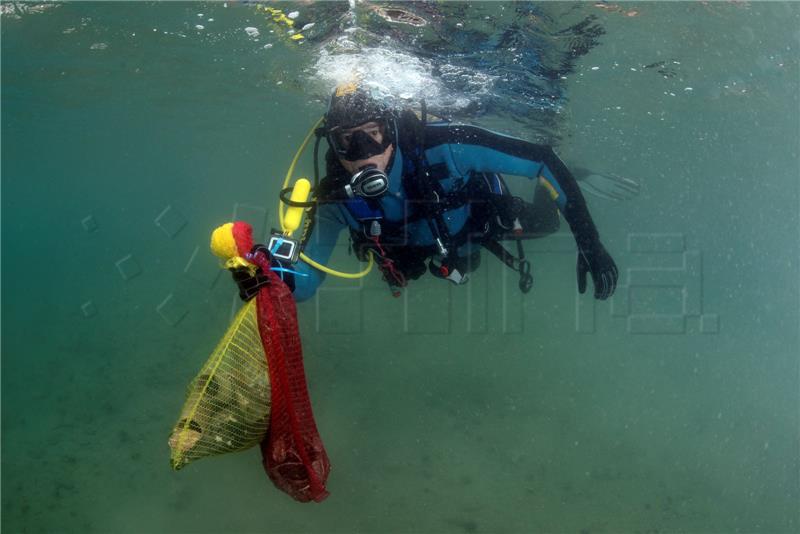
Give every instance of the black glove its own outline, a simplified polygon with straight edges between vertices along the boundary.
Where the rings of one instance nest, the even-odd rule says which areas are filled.
[[[234,280],[238,286],[240,298],[245,301],[248,301],[257,295],[261,287],[270,283],[270,279],[263,273],[260,267],[256,269],[254,275],[248,267],[237,267],[230,270]],[[252,249],[247,259],[258,253],[263,254],[269,259],[270,267],[277,270],[280,279],[289,287],[292,292],[295,288],[295,282],[291,264],[285,263],[271,255],[268,249],[263,244],[255,244]]]
[[[256,270],[255,274],[252,274],[249,268],[245,267],[239,267],[230,269],[233,279],[239,287],[239,296],[244,301],[249,301],[258,294],[260,288],[265,285],[270,283],[269,278],[261,272],[260,268]]]
[[[618,278],[618,269],[613,259],[598,240],[590,245],[578,248],[577,273],[578,289],[582,295],[586,289],[586,274],[591,272],[595,290],[594,297],[603,301],[614,294]]]

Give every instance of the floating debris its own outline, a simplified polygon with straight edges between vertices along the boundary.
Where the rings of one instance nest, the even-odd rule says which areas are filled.
[[[92,50],[104,50],[108,48],[108,44],[103,42],[99,42],[91,45],[90,48]]]
[[[254,27],[247,27],[243,29],[248,35],[249,37],[253,38],[257,37],[261,34],[260,33],[258,29]]]
[[[654,69],[665,78],[671,78],[677,75],[675,70],[671,67],[667,66],[667,61],[659,61],[641,67],[643,70],[648,69]],[[672,61],[673,64],[679,64],[678,62]]]
[[[627,17],[633,17],[639,15],[639,11],[634,9],[627,10],[620,6],[615,4],[601,3],[595,3],[594,6],[595,7],[606,10],[612,12],[620,13]]]
[[[405,10],[397,8],[387,8],[375,7],[374,12],[384,19],[390,22],[409,25],[417,27],[427,26],[427,21],[421,17],[415,14]]]
[[[195,25],[195,28],[198,30],[202,30],[206,28],[202,25],[198,24],[199,25]]]
[[[14,19],[19,19],[24,15],[39,13],[51,8],[60,6],[58,4],[53,2],[43,3],[36,3],[18,2],[4,2],[0,3],[0,16],[3,16]]]
[[[294,41],[298,43],[303,42],[306,36],[294,29],[295,22],[293,19],[300,15],[298,11],[292,12],[287,15],[279,9],[266,6],[258,5],[256,11],[264,11],[268,16],[268,20],[270,20],[275,24],[279,34],[284,34],[290,41]],[[276,33],[274,28],[269,30],[270,34]],[[313,23],[304,26],[303,28],[313,26]]]

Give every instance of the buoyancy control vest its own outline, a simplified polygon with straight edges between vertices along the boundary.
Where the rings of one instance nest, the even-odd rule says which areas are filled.
[[[392,164],[402,166],[402,185],[412,210],[401,220],[392,221],[386,218],[379,199],[350,197],[341,193],[350,178],[332,150],[326,153],[326,175],[315,189],[317,203],[339,203],[357,223],[358,227],[350,227],[352,250],[364,262],[370,252],[376,256],[380,268],[393,293],[397,296],[409,279],[417,279],[427,271],[458,284],[467,281],[467,272],[478,265],[474,256],[459,256],[459,250],[469,242],[483,246],[520,275],[519,288],[526,293],[532,285],[529,261],[525,259],[521,241],[519,213],[525,203],[511,195],[501,176],[497,174],[474,173],[458,190],[447,192],[430,172],[424,155],[426,114],[424,104],[420,116],[412,110],[404,110],[395,119],[400,159]],[[435,242],[428,245],[413,245],[409,235],[409,223],[423,220],[427,224]],[[469,209],[464,226],[451,236],[444,219],[445,212],[458,209]],[[517,242],[518,256],[511,255],[498,241],[513,237]]]

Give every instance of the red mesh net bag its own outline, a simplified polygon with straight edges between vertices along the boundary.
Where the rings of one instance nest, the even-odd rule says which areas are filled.
[[[263,464],[268,475],[275,485],[298,501],[303,502],[324,500],[328,495],[325,484],[330,471],[330,463],[320,437],[314,420],[304,372],[301,343],[297,323],[295,302],[289,288],[269,267],[269,261],[263,253],[257,252],[252,259],[270,279],[270,283],[260,289],[257,299],[257,313],[259,332],[267,358],[271,388],[271,411],[268,437],[261,443]]]

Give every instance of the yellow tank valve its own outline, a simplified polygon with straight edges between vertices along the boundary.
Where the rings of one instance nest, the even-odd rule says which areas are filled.
[[[305,207],[290,206],[285,212],[284,221],[284,230],[287,234],[291,234],[299,228]],[[311,189],[311,182],[305,178],[301,178],[296,181],[291,193],[290,198],[290,202],[304,203],[308,201],[309,194]]]

